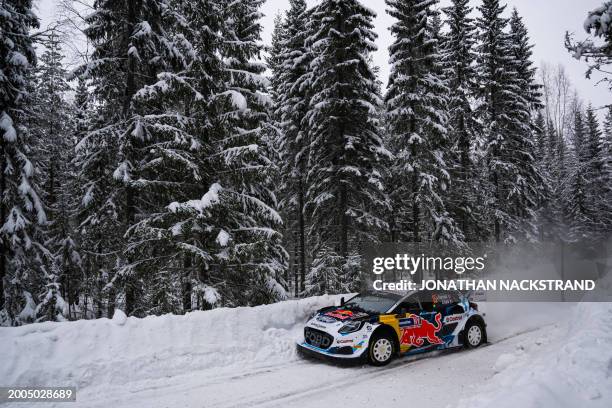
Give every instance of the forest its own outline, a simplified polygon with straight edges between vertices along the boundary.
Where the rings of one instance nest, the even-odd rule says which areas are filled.
[[[562,66],[535,65],[529,32],[519,12],[498,0],[453,0],[444,8],[435,0],[384,0],[393,19],[388,82],[385,88],[371,57],[375,49],[374,12],[357,0],[320,0],[309,8],[305,0],[289,0],[288,10],[276,17],[272,44],[262,43],[261,0],[147,0],[129,1],[95,0],[87,13],[77,14],[87,46],[79,66],[67,68],[66,51],[73,40],[60,25],[41,29],[32,0],[0,1],[0,260],[0,325],[112,317],[116,308],[137,317],[276,302],[285,298],[350,292],[358,288],[363,248],[378,242],[419,242],[461,247],[472,242],[509,245],[521,242],[598,242],[609,238],[612,231],[612,106],[591,106],[572,86]],[[560,38],[570,54],[584,61],[586,74],[609,71],[612,60],[612,2],[583,15],[590,39]]]

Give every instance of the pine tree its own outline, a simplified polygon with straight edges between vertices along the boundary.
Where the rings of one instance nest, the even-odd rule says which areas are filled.
[[[91,119],[91,112],[92,98],[86,81],[78,78],[73,101],[69,106],[72,111],[70,129],[71,133],[67,139],[71,141],[69,155],[70,161],[66,164],[68,180],[64,188],[67,194],[66,200],[68,211],[70,229],[61,245],[64,263],[69,269],[67,276],[69,284],[64,286],[69,304],[71,319],[91,318],[97,315],[90,313],[95,310],[91,302],[97,297],[96,290],[97,286],[95,281],[96,273],[86,267],[90,254],[82,251],[83,236],[79,227],[82,203],[81,202],[81,184],[79,178],[80,170],[78,164],[79,155],[77,146],[87,132]]]
[[[534,127],[535,145],[536,149],[535,152],[535,156],[539,163],[543,164],[543,162],[546,157],[548,137],[546,131],[546,122],[543,114],[541,110],[538,110],[534,122]]]
[[[542,86],[536,82],[536,73],[537,69],[533,66],[532,55],[533,46],[530,42],[527,29],[523,21],[516,8],[514,8],[509,21],[510,33],[515,61],[515,68],[518,79],[521,83],[527,86],[522,90],[524,98],[529,105],[529,109],[534,115],[543,107],[541,101],[542,96],[541,91]]]
[[[174,73],[186,67],[185,53],[194,52],[185,48],[182,37],[173,35],[167,30],[186,23],[174,12],[169,0],[155,0],[120,3],[108,0],[100,0],[94,4],[95,11],[86,18],[88,26],[84,32],[94,46],[91,61],[76,71],[81,78],[94,81],[97,100],[96,121],[80,143],[85,156],[80,159],[83,170],[81,177],[85,190],[82,228],[87,228],[96,238],[86,241],[98,248],[88,248],[91,252],[104,253],[97,268],[103,271],[105,290],[109,297],[108,313],[112,313],[116,295],[122,291],[126,315],[131,315],[141,307],[136,303],[143,284],[136,256],[126,240],[127,234],[144,211],[145,218],[151,209],[146,207],[156,199],[164,186],[164,180],[155,179],[166,161],[185,164],[185,160],[172,144],[194,146],[195,142],[182,130],[183,118],[163,109],[167,101],[162,86],[174,82],[183,83]],[[110,240],[106,235],[113,230]]]
[[[396,38],[389,49],[390,53],[391,70],[386,98],[388,119],[390,123],[391,145],[395,157],[392,201],[397,205],[395,227],[400,231],[410,231],[412,236],[400,235],[400,239],[410,239],[415,242],[432,239],[457,244],[463,240],[463,235],[457,228],[446,208],[444,197],[449,187],[448,159],[449,143],[446,127],[447,119],[445,114],[448,89],[444,84],[440,56],[436,53],[437,45],[435,38],[426,33],[431,30],[428,18],[436,1],[403,1],[387,0],[389,14],[398,20],[390,29]]]
[[[376,115],[381,105],[375,74],[370,65],[369,54],[375,50],[372,20],[375,14],[356,0],[324,0],[312,10],[308,24],[306,44],[311,50],[313,58],[306,81],[311,97],[304,123],[308,124],[309,136],[306,201],[305,209],[311,220],[309,232],[315,257],[314,265],[326,264],[342,282],[358,283],[356,277],[359,267],[354,257],[362,244],[378,241],[378,233],[387,226],[381,217],[384,200],[380,159],[387,154],[382,144]],[[312,286],[313,282],[307,282],[306,287]]]
[[[607,185],[608,189],[612,188],[612,106],[609,107],[604,120],[603,129],[601,148],[601,153],[604,160],[604,173],[608,176],[608,181]]]
[[[588,182],[586,178],[586,167],[587,159],[585,141],[586,143],[587,130],[583,121],[583,116],[581,110],[577,109],[574,115],[573,134],[573,154],[571,158],[570,172],[568,176],[567,201],[569,203],[568,210],[569,238],[575,241],[586,239],[590,235],[589,230],[592,226],[590,208],[588,208],[588,201],[586,189]]]
[[[36,165],[30,158],[32,152],[31,141],[26,127],[27,119],[23,106],[32,77],[31,68],[37,62],[30,35],[30,29],[38,27],[38,20],[32,9],[32,0],[11,0],[0,3],[0,73],[0,132],[2,136],[0,142],[0,216],[0,325],[19,324],[34,318],[35,314],[31,290],[28,280],[37,280],[47,274],[43,263],[46,251],[41,240],[41,227],[46,224],[46,214],[35,183]]]
[[[513,242],[522,237],[535,238],[537,232],[534,222],[541,180],[534,163],[531,119],[529,101],[522,95],[524,89],[531,89],[531,83],[519,75],[519,70],[528,64],[528,56],[520,57],[516,52],[523,41],[518,41],[522,36],[505,33],[509,21],[501,15],[506,7],[500,5],[498,0],[485,0],[478,9],[481,14],[476,21],[482,41],[478,47],[477,65],[479,74],[480,90],[483,101],[480,112],[485,128],[486,145],[485,159],[489,177],[489,205],[493,229],[493,236],[496,242]]]
[[[482,201],[478,191],[477,163],[479,146],[482,142],[479,138],[481,126],[473,108],[477,93],[476,74],[474,64],[475,58],[476,28],[470,15],[472,11],[468,0],[453,0],[450,7],[443,9],[449,29],[445,36],[445,43],[441,50],[449,94],[448,98],[449,132],[449,141],[452,147],[452,154],[449,160],[450,171],[452,182],[449,203],[449,210],[463,232],[467,241],[475,241],[484,236],[482,221],[484,209],[480,208]]]
[[[293,246],[292,267],[294,271],[295,291],[296,296],[304,289],[306,276],[306,215],[304,210],[306,187],[305,183],[307,166],[309,141],[308,130],[305,120],[309,103],[309,88],[307,80],[309,71],[309,64],[312,57],[305,45],[307,12],[305,0],[291,0],[290,7],[283,22],[283,36],[279,58],[282,62],[274,74],[273,80],[278,84],[277,98],[275,106],[275,115],[279,121],[280,137],[278,144],[280,152],[280,171],[282,179],[280,203],[283,209],[285,224],[285,239]]]
[[[63,58],[59,36],[52,30],[44,42],[45,50],[41,57],[35,74],[36,88],[32,96],[32,110],[34,114],[30,120],[30,127],[34,135],[40,170],[41,195],[46,204],[49,224],[46,229],[47,247],[51,253],[49,272],[46,277],[45,290],[39,294],[40,302],[37,309],[39,316],[50,320],[70,318],[73,304],[77,301],[78,295],[73,286],[80,275],[81,259],[72,231],[74,226],[73,218],[75,205],[72,193],[75,185],[72,177],[70,163],[74,155],[74,140],[69,113],[70,107],[65,95],[70,89],[62,63]]]
[[[269,48],[269,54],[266,58],[267,67],[271,72],[270,88],[273,100],[277,102],[279,98],[278,92],[280,84],[280,79],[282,71],[283,61],[283,44],[286,40],[288,27],[286,25],[286,18],[281,13],[277,13],[274,19],[274,27],[272,35],[271,44]]]
[[[601,138],[600,155],[601,153],[603,170],[601,183],[604,192],[601,198],[602,202],[607,203],[603,209],[606,213],[606,217],[604,217],[604,222],[608,222],[607,226],[604,227],[603,233],[606,235],[612,233],[612,203],[612,177],[612,106],[609,107],[604,120],[603,131]]]
[[[221,51],[226,61],[226,92],[233,98],[227,129],[229,133],[223,141],[221,155],[229,169],[222,183],[241,207],[240,219],[227,231],[237,247],[235,265],[226,270],[240,280],[240,276],[249,286],[250,290],[238,289],[232,296],[242,304],[259,304],[278,300],[286,297],[286,287],[283,276],[287,267],[287,254],[281,243],[281,236],[277,229],[283,224],[277,210],[277,198],[273,191],[273,181],[277,170],[271,158],[274,154],[274,141],[270,137],[268,112],[272,102],[266,92],[268,83],[263,74],[267,67],[261,62],[263,47],[261,43],[261,6],[264,0],[258,0],[245,3],[229,1],[225,4],[224,12],[226,16],[225,35]]]
[[[524,221],[527,226],[526,231],[528,238],[535,238],[537,229],[535,222],[537,218],[534,213],[542,200],[542,191],[545,187],[545,180],[538,166],[537,156],[537,147],[533,139],[538,130],[536,126],[537,113],[543,106],[541,102],[542,95],[541,90],[542,86],[536,81],[536,71],[532,59],[533,52],[527,30],[517,9],[514,8],[509,21],[509,31],[514,60],[513,64],[514,78],[516,85],[516,92],[523,98],[518,100],[517,108],[521,110],[520,114],[527,119],[528,126],[517,129],[516,141],[519,154],[514,154],[514,159],[518,159],[517,167],[522,171],[516,181],[518,188],[516,188],[522,208],[518,214]],[[560,155],[564,161],[565,143],[563,139],[557,147]]]
[[[612,204],[605,199],[610,195],[607,190],[609,183],[609,179],[605,169],[606,165],[606,152],[602,148],[602,133],[599,127],[598,120],[591,105],[589,105],[586,111],[585,125],[586,131],[584,143],[582,147],[584,156],[584,161],[585,171],[584,175],[586,183],[585,189],[586,193],[587,205],[590,209],[592,225],[591,230],[592,238],[599,238],[606,235],[610,229],[609,225],[612,223]]]
[[[538,219],[539,223],[538,228],[540,232],[539,240],[543,241],[551,238],[551,230],[554,228],[555,221],[552,207],[554,206],[553,199],[553,185],[547,160],[548,146],[548,128],[542,111],[538,110],[533,126],[535,142],[534,143],[535,148],[534,155],[537,165],[538,171],[542,176],[542,189],[538,205],[539,209]]]
[[[215,100],[224,88],[222,82],[222,63],[219,56],[221,20],[221,8],[217,1],[175,2],[175,29],[167,35],[178,48],[181,58],[157,74],[156,82],[144,86],[134,97],[144,107],[157,105],[159,110],[156,115],[148,115],[147,131],[153,144],[148,151],[144,175],[140,180],[147,198],[141,219],[128,230],[129,246],[133,261],[128,265],[136,275],[143,276],[143,295],[142,304],[144,313],[178,313],[190,311],[195,308],[207,308],[216,303],[217,293],[208,278],[208,271],[215,238],[219,232],[208,225],[200,229],[196,215],[178,212],[179,203],[192,202],[204,196],[213,180],[218,163],[210,159],[219,133],[217,124],[218,116]]]

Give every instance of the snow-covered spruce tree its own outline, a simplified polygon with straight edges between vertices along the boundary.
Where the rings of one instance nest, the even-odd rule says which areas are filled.
[[[601,199],[606,205],[603,210],[607,213],[607,227],[603,230],[604,235],[609,236],[612,232],[612,151],[612,106],[610,106],[606,114],[604,121],[601,139],[600,153],[602,158],[603,171],[602,178],[602,187],[604,191],[603,196]]]
[[[539,237],[540,241],[551,239],[551,232],[554,227],[554,220],[552,208],[553,204],[552,199],[552,182],[547,159],[548,146],[549,146],[548,140],[547,125],[542,110],[538,110],[533,123],[534,147],[534,156],[538,170],[542,177],[542,189],[538,206],[538,213],[537,217],[538,223]]]
[[[612,156],[608,153],[612,153],[612,105],[607,110],[604,120],[603,127],[603,135],[602,137],[604,149],[608,152],[607,156],[609,157],[609,160],[612,160]]]
[[[585,174],[587,205],[590,209],[592,226],[590,230],[591,238],[599,239],[610,233],[610,226],[612,223],[612,203],[605,199],[609,197],[608,186],[610,181],[607,173],[605,169],[606,153],[602,148],[602,133],[599,127],[599,123],[593,108],[590,104],[586,111],[585,125],[586,131],[583,147]]]
[[[78,179],[80,172],[78,165],[77,145],[85,134],[90,123],[92,98],[86,82],[79,78],[74,93],[74,97],[70,105],[71,112],[70,119],[70,128],[71,134],[69,138],[71,146],[67,157],[71,160],[67,164],[67,182],[63,188],[66,192],[67,215],[69,219],[70,233],[66,235],[66,239],[61,243],[61,251],[64,264],[70,267],[70,284],[64,288],[67,294],[66,298],[69,302],[69,313],[71,319],[91,318],[95,316],[93,304],[97,276],[85,267],[85,259],[90,255],[84,253],[81,249],[82,236],[79,229],[81,202],[81,185]]]
[[[183,71],[169,70],[160,72],[155,83],[145,87],[134,97],[138,103],[157,102],[163,111],[181,120],[158,130],[168,130],[167,136],[160,132],[156,133],[163,155],[161,159],[151,159],[151,166],[144,174],[150,174],[151,179],[140,181],[165,187],[162,191],[150,190],[148,194],[160,207],[158,212],[151,212],[128,231],[136,261],[131,264],[136,269],[156,271],[145,288],[147,311],[153,313],[186,311],[225,305],[242,305],[262,303],[282,298],[284,291],[277,278],[284,271],[286,254],[280,245],[280,236],[272,227],[280,224],[280,218],[274,209],[275,199],[268,188],[271,162],[266,156],[268,147],[263,141],[267,99],[263,92],[266,82],[261,75],[263,67],[253,60],[261,49],[256,43],[260,29],[257,8],[237,2],[182,2],[176,12],[182,14],[185,24],[178,24],[177,40],[182,38],[186,65]]]
[[[433,7],[430,11],[428,16],[429,22],[427,28],[427,37],[431,39],[435,42],[434,51],[439,54],[445,46],[446,36],[443,32],[443,23],[440,10],[437,8]],[[444,70],[444,64],[438,64],[437,68],[437,72],[440,73]]]
[[[311,50],[313,58],[306,81],[311,97],[305,122],[308,126],[309,139],[305,209],[311,220],[308,231],[314,255],[313,264],[331,268],[331,273],[340,285],[351,286],[358,285],[358,266],[355,262],[360,246],[377,240],[379,231],[387,227],[381,216],[384,200],[380,157],[388,154],[382,145],[376,115],[381,106],[375,75],[369,61],[369,53],[375,50],[372,20],[376,14],[355,0],[323,0],[311,11],[307,29],[306,46]],[[306,292],[316,284],[307,278]],[[328,290],[339,290],[337,286]]]
[[[447,103],[445,98],[448,91],[442,73],[440,55],[436,53],[437,45],[435,38],[427,34],[430,29],[428,17],[436,1],[407,1],[387,0],[389,14],[398,20],[390,29],[396,38],[389,49],[391,70],[386,98],[387,116],[390,126],[390,145],[395,156],[393,168],[391,199],[395,206],[396,219],[393,228],[400,231],[399,239],[417,242],[425,240],[443,241],[454,245],[463,241],[463,234],[456,226],[446,207],[445,196],[448,191],[450,179],[448,165],[450,145],[446,129],[447,121],[446,111]]]
[[[476,35],[474,21],[470,16],[472,11],[468,0],[453,0],[450,6],[443,9],[448,27],[443,48],[441,60],[445,68],[445,75],[449,92],[448,97],[448,115],[449,141],[452,148],[449,164],[452,183],[448,200],[449,211],[463,232],[467,241],[477,241],[487,234],[484,233],[482,200],[479,191],[478,162],[479,158],[478,151],[482,141],[479,140],[480,126],[473,107],[476,101],[477,87],[477,76],[474,68]]]
[[[530,239],[538,236],[534,222],[541,178],[535,166],[533,154],[534,150],[529,102],[523,95],[524,89],[531,89],[531,84],[519,76],[518,71],[524,62],[517,58],[515,51],[519,45],[514,37],[505,31],[508,21],[502,14],[506,6],[501,6],[498,0],[485,0],[477,9],[481,12],[476,22],[481,40],[477,48],[477,69],[482,100],[479,110],[482,120],[485,125],[485,158],[490,191],[488,205],[493,226],[493,237],[496,242],[513,242],[523,237]]]
[[[516,74],[521,82],[527,86],[522,90],[523,96],[529,105],[529,108],[535,120],[536,113],[543,107],[541,100],[542,98],[541,86],[536,80],[536,73],[537,69],[533,66],[532,55],[533,46],[530,42],[528,31],[523,21],[516,8],[514,8],[509,21],[509,27],[515,61],[515,66]]]
[[[521,200],[523,206],[530,207],[525,212],[532,231],[528,231],[527,235],[535,239],[538,229],[536,225],[538,215],[532,212],[539,209],[544,198],[546,180],[540,170],[539,163],[536,159],[538,146],[535,140],[536,135],[539,130],[536,125],[537,113],[543,108],[541,86],[536,79],[536,71],[532,59],[533,54],[532,50],[533,46],[530,42],[528,31],[517,9],[514,7],[509,22],[509,30],[514,62],[515,79],[518,86],[518,91],[528,106],[524,107],[520,106],[519,109],[526,109],[528,113],[528,119],[529,129],[518,135],[518,142],[521,153],[519,160],[519,166],[523,164],[521,177],[531,183],[530,187],[526,185],[521,186],[522,190],[519,194],[523,196]],[[557,149],[564,160],[565,146],[565,140],[562,145],[558,145]],[[523,184],[517,179],[519,185]]]
[[[35,184],[36,165],[29,159],[32,152],[30,136],[26,127],[27,115],[22,106],[27,96],[28,83],[31,79],[30,71],[37,60],[32,46],[31,29],[38,27],[38,20],[32,9],[32,0],[8,0],[0,3],[0,70],[0,161],[0,253],[0,325],[22,324],[35,318],[34,288],[29,284],[37,281],[47,273],[43,260],[46,252],[41,241],[41,229],[46,223],[46,214]]]
[[[574,122],[572,131],[573,137],[573,149],[572,154],[569,160],[570,165],[568,175],[567,185],[564,190],[565,194],[562,198],[566,199],[568,205],[567,210],[567,220],[569,231],[568,238],[574,241],[578,241],[586,239],[591,235],[590,230],[592,226],[590,210],[587,206],[588,200],[586,193],[586,187],[588,183],[585,177],[586,173],[586,163],[587,163],[585,146],[587,131],[583,119],[583,114],[579,108],[574,114]]]
[[[274,209],[274,197],[268,189],[271,161],[266,157],[267,147],[263,142],[267,98],[263,92],[266,82],[262,76],[262,66],[253,60],[261,49],[258,38],[260,32],[258,5],[211,1],[185,4],[184,14],[188,21],[186,37],[193,46],[195,59],[186,76],[194,80],[191,89],[195,91],[189,109],[193,118],[191,130],[201,139],[202,148],[197,155],[201,171],[202,181],[192,185],[204,187],[204,191],[187,199],[173,201],[151,224],[165,236],[170,235],[175,247],[168,258],[183,259],[181,269],[189,274],[184,277],[183,294],[183,309],[199,308],[204,310],[215,306],[256,304],[283,298],[284,290],[277,279],[285,267],[285,253],[280,244],[280,235],[271,227],[280,224],[280,218]]]
[[[587,135],[584,148],[586,163],[586,181],[590,184],[599,181],[600,185],[596,186],[592,185],[586,187],[587,195],[594,197],[588,201],[596,213],[592,219],[593,227],[590,232],[595,236],[609,236],[612,219],[610,205],[610,174],[605,168],[610,159],[605,146],[595,147],[596,143],[594,139],[597,133],[597,125],[595,115],[590,119],[587,111]],[[576,42],[569,33],[566,33],[565,46],[573,55],[577,59],[585,58],[588,64],[588,69],[586,73],[587,78],[591,77],[594,70],[603,73],[605,81],[610,85],[612,82],[610,78],[606,76],[609,72],[609,67],[612,62],[612,27],[609,23],[612,17],[612,1],[604,1],[601,6],[589,12],[584,24],[585,30],[603,42],[591,39]],[[596,197],[592,196],[598,188],[603,196]],[[599,154],[600,158],[595,158],[594,154]],[[590,177],[597,177],[597,181]]]
[[[224,62],[225,93],[230,99],[226,106],[224,126],[227,133],[220,143],[219,154],[228,170],[218,179],[236,214],[236,218],[229,221],[224,231],[229,241],[230,257],[219,265],[229,280],[246,286],[227,287],[226,294],[228,301],[238,304],[260,304],[278,300],[286,297],[286,285],[283,279],[287,266],[288,255],[282,245],[279,230],[283,223],[277,211],[277,199],[273,191],[276,168],[271,158],[273,154],[273,141],[270,136],[268,111],[271,101],[266,89],[268,82],[263,74],[266,68],[262,61],[261,25],[260,20],[262,15],[259,10],[264,0],[237,2],[228,0],[223,2],[223,15],[225,19],[221,52]]]
[[[339,256],[337,252],[326,246],[315,248],[317,255],[309,269],[306,278],[306,283],[302,292],[306,295],[314,295],[326,293],[343,293],[352,291],[351,286],[344,278],[345,269],[343,270],[342,265],[347,264],[346,260]]]
[[[612,26],[610,22],[612,19],[612,1],[607,0],[599,7],[589,12],[583,24],[585,31],[597,38],[603,40],[603,43],[598,43],[591,38],[581,41],[575,42],[570,33],[566,31],[566,37],[565,46],[573,55],[577,59],[585,58],[589,66],[586,75],[587,79],[591,77],[594,70],[603,73],[605,82],[606,80],[612,89],[612,79],[606,76],[609,72],[609,65],[612,64]]]
[[[281,78],[283,70],[283,45],[286,39],[286,12],[275,14],[271,45],[267,50],[268,54],[265,59],[269,72],[269,84],[267,89],[272,103],[268,107],[268,122],[266,128],[267,134],[265,139],[269,146],[272,154],[268,157],[275,165],[275,172],[274,177],[282,177],[282,169],[283,163],[281,159],[282,154],[281,147],[283,136],[281,115],[278,110],[282,96],[279,92],[281,85]],[[298,273],[297,240],[291,227],[293,223],[288,217],[288,213],[284,201],[284,190],[276,186],[275,192],[278,202],[278,210],[283,220],[283,224],[279,231],[283,236],[283,244],[288,250],[288,266],[284,272],[283,278],[289,292],[295,291],[297,297]]]
[[[564,133],[556,128],[552,121],[547,124],[548,146],[548,152],[545,161],[547,168],[547,173],[545,174],[550,182],[549,195],[549,203],[550,215],[552,222],[549,229],[548,238],[556,241],[559,240],[568,241],[571,237],[571,229],[569,213],[569,209],[571,205],[572,198],[568,191],[568,181],[573,165],[571,151],[568,151],[568,142]],[[577,102],[573,108],[574,113],[580,109],[580,104]]]
[[[181,46],[182,38],[174,38],[168,30],[184,22],[169,0],[148,0],[140,2],[118,2],[107,0],[99,0],[94,3],[94,12],[86,18],[87,26],[85,33],[94,48],[90,61],[75,72],[80,78],[90,80],[95,86],[96,116],[88,131],[79,143],[81,172],[79,179],[84,190],[81,229],[89,238],[83,242],[92,245],[85,250],[99,255],[93,272],[100,271],[102,283],[108,296],[108,314],[112,313],[117,295],[121,295],[122,305],[128,315],[143,312],[137,303],[143,285],[135,265],[137,261],[127,244],[125,234],[136,222],[138,218],[147,216],[148,206],[164,185],[150,178],[162,165],[163,158],[172,156],[172,149],[164,150],[163,138],[190,144],[189,140],[181,140],[182,134],[174,132],[173,125],[181,121],[180,116],[163,111],[163,96],[156,100],[147,99],[147,86],[158,82],[158,74],[183,69],[185,64]],[[181,161],[180,157],[173,157],[177,161]]]
[[[76,175],[76,186],[73,193],[76,197],[77,205],[76,212],[77,232],[82,250],[82,263],[85,279],[83,290],[85,314],[89,308],[93,314],[85,317],[95,317],[112,316],[115,303],[115,291],[107,287],[115,272],[115,260],[122,247],[122,238],[119,233],[118,210],[112,188],[114,184],[112,177],[115,162],[116,142],[111,133],[106,133],[102,116],[109,108],[102,105],[94,104],[85,80],[81,78],[75,96],[75,113],[77,117],[75,127],[75,134],[77,141],[75,148],[74,168]]]
[[[278,94],[279,83],[282,70],[283,60],[282,61],[283,45],[284,41],[285,41],[287,28],[285,23],[286,19],[283,13],[279,13],[275,15],[274,22],[274,28],[272,33],[271,44],[268,50],[268,55],[266,59],[267,68],[271,71],[271,75],[269,88],[274,102],[277,103],[279,95]]]
[[[547,148],[548,144],[546,129],[546,121],[543,114],[542,110],[538,110],[534,122],[534,127],[535,149],[535,157],[541,165],[546,157]]]
[[[601,148],[601,153],[604,160],[604,174],[607,178],[606,188],[608,189],[608,194],[612,194],[612,106],[610,106],[607,111],[605,118],[604,117],[603,130]],[[612,203],[612,196],[608,196],[607,201]]]
[[[204,282],[205,278],[200,272],[209,258],[203,254],[201,242],[209,237],[192,236],[188,227],[182,228],[174,213],[167,208],[172,204],[202,197],[211,183],[212,163],[207,162],[215,141],[213,127],[212,98],[221,88],[221,62],[217,54],[219,49],[220,9],[217,3],[212,1],[190,2],[169,1],[173,13],[165,14],[158,36],[166,45],[165,53],[158,54],[157,58],[161,63],[150,83],[144,83],[134,95],[132,104],[136,112],[141,114],[138,125],[142,134],[142,147],[137,150],[139,167],[135,169],[140,178],[135,182],[141,202],[137,219],[127,230],[126,266],[119,272],[140,278],[141,295],[139,299],[140,314],[184,313],[204,304],[203,297],[208,287]]]
[[[285,221],[285,241],[291,243],[292,251],[292,268],[294,273],[295,295],[304,290],[306,271],[306,215],[304,210],[306,187],[306,175],[309,143],[307,126],[305,119],[309,106],[309,95],[308,76],[311,57],[305,45],[307,12],[305,0],[290,0],[290,7],[283,22],[283,35],[279,58],[282,62],[274,73],[273,81],[277,83],[277,95],[275,103],[275,116],[279,123],[280,137],[278,145],[280,150],[281,196],[280,202]]]
[[[51,253],[50,261],[43,292],[38,295],[40,302],[37,308],[38,317],[50,320],[71,318],[74,305],[78,302],[77,282],[81,276],[81,261],[73,233],[74,225],[74,179],[70,163],[74,155],[74,146],[75,142],[70,115],[71,107],[65,96],[70,89],[62,63],[63,58],[60,40],[56,32],[52,30],[43,42],[45,50],[41,56],[35,74],[35,90],[32,94],[30,128],[35,140],[35,150],[40,171],[39,183],[41,187],[41,195],[47,207],[47,216],[49,223],[46,229],[46,246]]]
[[[222,133],[214,100],[223,90],[220,50],[221,8],[217,1],[195,2],[173,2],[176,24],[169,35],[179,50],[181,58],[176,65],[170,65],[159,71],[154,82],[141,88],[134,98],[139,106],[157,106],[157,114],[147,115],[146,127],[152,143],[147,152],[146,165],[139,181],[143,185],[147,200],[141,219],[128,230],[129,246],[133,261],[129,265],[137,275],[144,277],[143,312],[157,314],[170,312],[179,313],[201,308],[210,308],[220,298],[208,270],[219,247],[215,240],[224,221],[222,211],[212,215],[193,205],[204,196],[216,179],[215,173],[225,170],[214,153]],[[214,276],[219,282],[224,280],[218,276]]]

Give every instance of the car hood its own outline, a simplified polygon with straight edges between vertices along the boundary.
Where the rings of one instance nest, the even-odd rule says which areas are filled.
[[[343,323],[354,320],[361,320],[366,319],[372,316],[372,314],[359,310],[352,309],[341,306],[337,307],[331,307],[319,310],[317,314],[312,318],[315,320],[322,323],[333,324],[331,323],[343,322]]]

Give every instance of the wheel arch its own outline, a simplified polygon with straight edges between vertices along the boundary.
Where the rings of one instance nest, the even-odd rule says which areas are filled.
[[[370,339],[377,335],[385,335],[392,339],[394,343],[396,354],[400,354],[400,342],[396,330],[391,326],[387,324],[382,323],[374,330]]]
[[[466,343],[465,338],[465,330],[471,323],[475,323],[480,325],[482,329],[483,335],[483,342],[485,343],[488,341],[487,338],[486,324],[482,316],[478,314],[475,314],[468,318],[468,319],[464,325],[463,328],[459,334],[463,345],[467,344]]]

